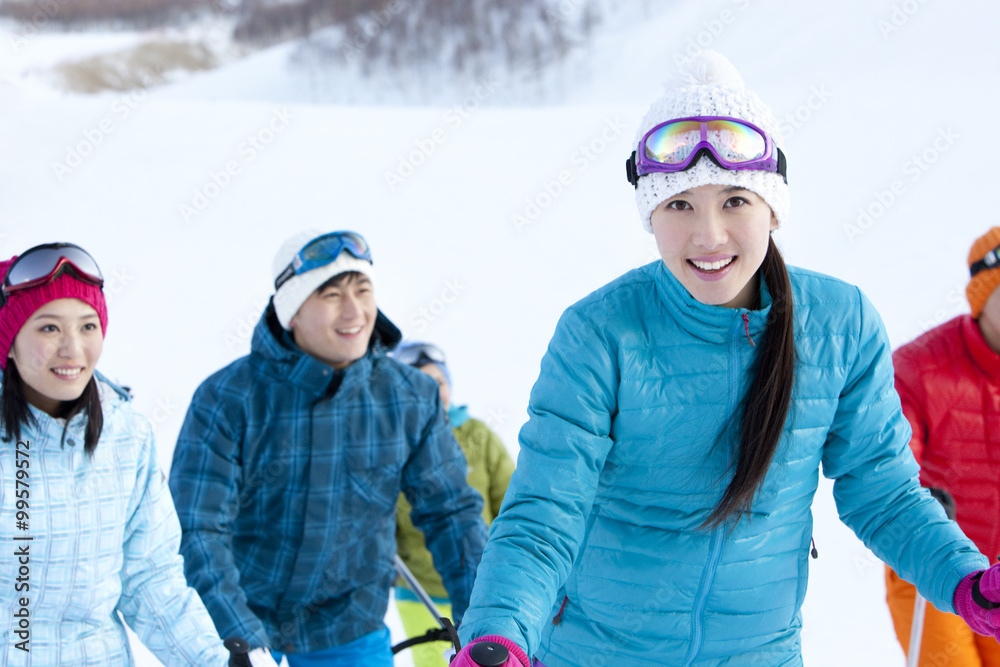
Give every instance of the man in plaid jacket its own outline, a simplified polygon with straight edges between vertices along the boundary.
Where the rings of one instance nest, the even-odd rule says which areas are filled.
[[[291,665],[392,665],[389,633],[383,622],[394,575],[396,499],[401,490],[414,506],[413,519],[423,532],[452,600],[457,623],[466,607],[487,533],[480,514],[483,498],[466,483],[466,461],[445,419],[434,381],[416,369],[389,359],[385,353],[400,340],[400,331],[376,308],[370,249],[360,235],[347,231],[322,235],[311,232],[288,240],[274,260],[275,294],[253,333],[251,353],[210,376],[195,392],[175,449],[169,480],[183,531],[182,549],[188,581],[200,593],[222,637],[240,636],[254,648],[269,647],[279,663],[283,652]]]

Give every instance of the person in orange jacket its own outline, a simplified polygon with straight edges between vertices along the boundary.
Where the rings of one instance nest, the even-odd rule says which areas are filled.
[[[913,432],[910,445],[921,467],[920,478],[923,486],[943,491],[954,499],[955,517],[964,532],[995,563],[1000,552],[1000,363],[1000,284],[1000,227],[994,227],[974,242],[968,256],[971,278],[966,291],[971,311],[928,331],[894,352],[895,385]],[[939,611],[927,603],[919,665],[923,667],[1000,667],[1000,645],[993,637],[975,634],[959,616]],[[886,567],[887,598],[897,637],[908,655],[915,600],[915,588]]]

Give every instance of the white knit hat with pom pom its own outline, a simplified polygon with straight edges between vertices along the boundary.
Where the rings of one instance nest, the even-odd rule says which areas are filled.
[[[646,132],[666,121],[679,118],[703,116],[723,116],[745,120],[760,128],[770,136],[775,146],[783,146],[778,122],[769,110],[752,91],[746,89],[741,76],[732,64],[720,53],[705,50],[698,53],[683,62],[676,78],[665,83],[666,94],[653,103],[641,121],[634,145],[638,146]],[[684,171],[672,173],[655,172],[639,177],[636,198],[640,219],[646,231],[652,232],[650,216],[654,209],[665,200],[691,188],[709,184],[738,186],[758,194],[770,207],[780,226],[787,220],[790,204],[789,187],[780,174],[758,170],[725,170],[702,156],[693,167]]]

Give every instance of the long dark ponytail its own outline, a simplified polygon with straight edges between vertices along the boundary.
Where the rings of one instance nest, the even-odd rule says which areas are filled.
[[[772,237],[761,268],[762,274],[772,298],[772,302],[757,362],[757,370],[744,401],[740,429],[739,453],[733,478],[720,501],[702,526],[706,528],[727,524],[735,525],[737,519],[749,511],[754,497],[769,468],[783,431],[790,405],[795,369],[795,356],[793,308],[790,279],[783,259]]]
[[[8,358],[6,369],[3,373],[0,423],[7,436],[15,441],[20,440],[22,427],[36,424],[36,420],[30,409],[23,390],[23,382],[13,358]],[[69,421],[82,410],[86,412],[86,425],[84,439],[84,451],[92,457],[103,429],[103,413],[96,378],[92,376],[80,397],[74,401],[64,403],[65,410],[61,415],[66,421],[62,437],[64,443],[66,437]]]

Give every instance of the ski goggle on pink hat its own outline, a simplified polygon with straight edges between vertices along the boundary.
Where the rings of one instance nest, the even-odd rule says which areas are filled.
[[[751,123],[736,118],[715,116],[698,116],[669,120],[654,127],[643,136],[637,148],[626,161],[627,176],[630,183],[637,188],[639,177],[651,173],[676,173],[691,168],[704,153],[721,168],[729,170],[758,170],[777,173],[787,182],[785,156],[764,131]]]
[[[66,243],[50,243],[33,247],[26,251],[10,264],[0,286],[0,308],[5,304],[11,294],[30,289],[52,282],[65,271],[70,271],[78,280],[103,288],[103,276],[94,258],[82,248],[74,244]]]

